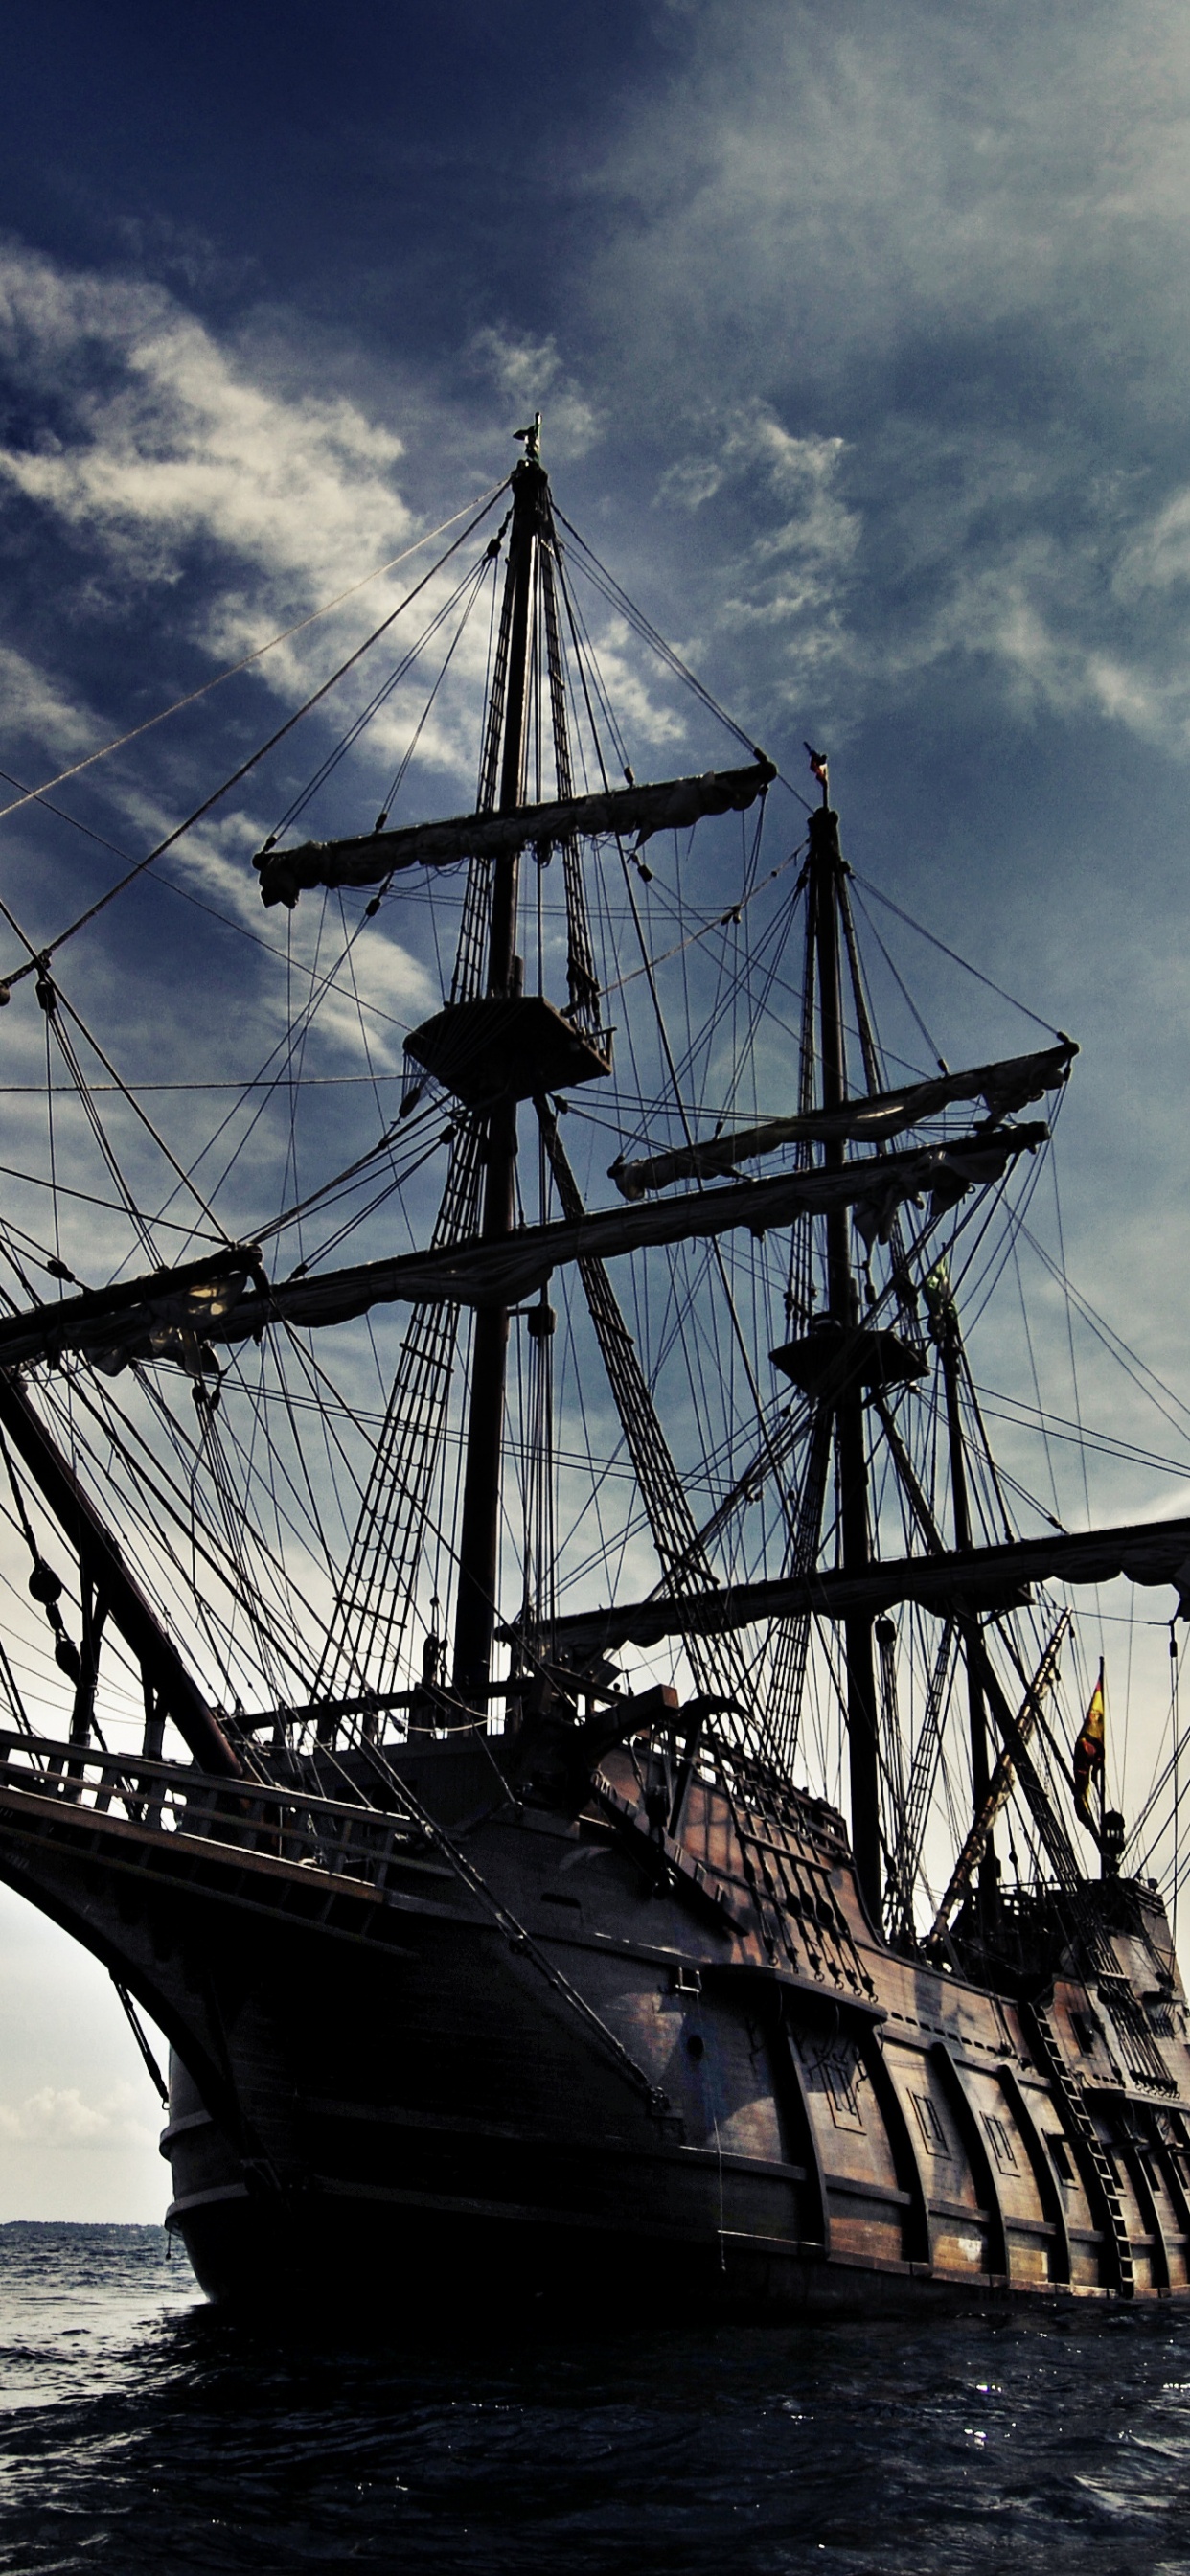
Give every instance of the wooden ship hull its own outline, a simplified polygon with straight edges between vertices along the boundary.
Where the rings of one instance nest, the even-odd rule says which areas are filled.
[[[1180,1984],[1160,1901],[1146,1888],[1114,1882],[1112,1935],[1133,2008],[1062,1966],[1031,1993],[997,1991],[894,1953],[867,1922],[840,1819],[817,1800],[784,1792],[780,1821],[691,1781],[675,1834],[650,1817],[628,1756],[609,1755],[576,1813],[521,1804],[496,1778],[500,1738],[413,1745],[396,1760],[437,1837],[373,1806],[229,1783],[184,1769],[7,1743],[0,1800],[0,1872],[98,1957],[171,2039],[168,2215],[212,2299],[368,2304],[381,2280],[411,2316],[490,2298],[649,2313],[691,2304],[704,2313],[868,2312],[1007,2300],[1156,2301],[1190,2297],[1190,2062]]]

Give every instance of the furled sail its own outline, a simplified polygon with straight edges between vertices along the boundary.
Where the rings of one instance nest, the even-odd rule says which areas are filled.
[[[524,807],[499,816],[485,813],[323,842],[307,842],[290,849],[263,850],[254,857],[265,906],[282,903],[292,909],[304,888],[372,885],[414,865],[449,866],[474,858],[497,858],[531,845],[546,849],[580,837],[635,834],[638,846],[662,830],[687,828],[706,816],[747,810],[777,777],[775,766],[760,754],[754,764],[740,769],[593,793],[559,802]]]
[[[1036,1122],[895,1155],[859,1158],[836,1170],[807,1170],[670,1200],[611,1209],[517,1231],[491,1242],[473,1241],[273,1283],[264,1279],[256,1246],[234,1246],[208,1259],[19,1314],[0,1322],[0,1368],[77,1355],[113,1374],[134,1359],[165,1357],[198,1368],[209,1345],[255,1338],[271,1323],[311,1328],[341,1323],[386,1302],[440,1302],[508,1306],[540,1289],[554,1269],[587,1256],[606,1260],[646,1246],[710,1237],[741,1227],[759,1233],[800,1216],[850,1208],[867,1240],[885,1239],[900,1206],[929,1196],[934,1217],[954,1206],[969,1188],[998,1181],[1016,1156],[1045,1142],[1049,1129]]]
[[[258,1246],[234,1244],[216,1254],[47,1305],[5,1319],[0,1325],[0,1367],[10,1368],[29,1361],[56,1361],[70,1353],[84,1358],[113,1375],[135,1358],[167,1358],[198,1369],[203,1345],[218,1337],[231,1315],[239,1310],[252,1284],[258,1296],[270,1294]]]
[[[1043,1537],[965,1551],[875,1562],[858,1574],[834,1569],[737,1585],[711,1593],[648,1599],[559,1617],[554,1628],[560,1659],[580,1667],[592,1657],[630,1643],[643,1647],[686,1633],[717,1633],[771,1619],[809,1613],[841,1620],[858,1611],[875,1616],[907,1601],[945,1617],[957,1608],[977,1611],[1036,1582],[1104,1583],[1122,1575],[1137,1585],[1175,1587],[1184,1615],[1190,1615],[1190,1519],[1182,1519],[1074,1533],[1054,1532]]]
[[[835,1108],[820,1108],[806,1114],[770,1120],[651,1157],[626,1161],[621,1156],[608,1172],[623,1196],[631,1201],[683,1179],[729,1174],[736,1166],[794,1142],[877,1143],[940,1112],[948,1105],[982,1099],[993,1125],[1066,1082],[1078,1045],[1065,1037],[1055,1047],[850,1100]]]

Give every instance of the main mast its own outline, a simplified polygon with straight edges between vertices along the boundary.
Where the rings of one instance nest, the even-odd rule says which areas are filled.
[[[496,1612],[501,1501],[501,1467],[509,1324],[507,1305],[479,1306],[474,1323],[459,1554],[453,1673],[454,1691],[466,1705],[485,1707]],[[498,811],[502,816],[515,812],[524,802],[531,645],[539,544],[550,522],[548,478],[540,463],[537,423],[526,434],[526,454],[512,476],[513,503],[502,618],[507,653]],[[483,1241],[491,1245],[512,1232],[517,1145],[517,1100],[505,1095],[486,1117]],[[520,984],[520,962],[515,954],[520,858],[515,848],[496,858],[493,879],[486,988],[488,999],[512,999]]]
[[[874,1923],[880,1923],[882,1902],[877,1715],[872,1615],[860,1610],[844,1620],[852,1843],[859,1882]],[[843,864],[836,813],[830,808],[824,779],[822,805],[810,818],[809,894],[817,954],[823,1106],[828,1110],[840,1108],[846,1096],[846,1063],[840,964],[839,919]],[[835,1441],[843,1569],[860,1576],[868,1569],[870,1552],[864,1397],[861,1370],[845,1370],[835,1405]],[[850,1258],[850,1216],[843,1207],[826,1218],[827,1312],[845,1350],[859,1323],[859,1301]],[[831,1139],[823,1147],[826,1169],[841,1169],[846,1155],[842,1140]]]
[[[467,1205],[441,1221],[429,1253],[269,1286],[252,1246],[195,1266],[179,1288],[199,1302],[207,1332],[229,1339],[300,1308],[303,1322],[329,1322],[391,1297],[474,1308],[459,1525],[452,1689],[441,1704],[445,1723],[487,1710],[497,1616],[509,1327],[512,1310],[562,1262],[577,1262],[661,1557],[698,1595],[689,1640],[706,1630],[715,1580],[638,1368],[630,1381],[621,1346],[631,1347],[602,1267],[609,1254],[743,1225],[795,1223],[786,1308],[803,1330],[771,1358],[811,1401],[812,1430],[798,1496],[789,1498],[788,1601],[769,1609],[787,1622],[774,1659],[770,1742],[779,1761],[795,1741],[811,1615],[821,1608],[823,1517],[832,1451],[841,1614],[852,1839],[857,1876],[874,1925],[884,1913],[880,1732],[894,1700],[878,1701],[873,1635],[881,1583],[867,1466],[869,1398],[931,1559],[946,1545],[890,1415],[890,1390],[928,1373],[928,1357],[901,1241],[899,1204],[930,1195],[941,1210],[1045,1139],[1045,1127],[1005,1125],[1009,1114],[1065,1079],[1073,1044],[888,1089],[867,1003],[825,762],[812,755],[823,799],[810,818],[800,1099],[796,1115],[611,1167],[629,1210],[585,1212],[544,1104],[555,1090],[611,1073],[578,859],[582,838],[683,827],[708,814],[747,810],[776,774],[760,752],[746,768],[657,783],[574,793],[557,604],[561,567],[536,421],[510,482],[511,509],[486,558],[509,545],[475,813],[359,835],[258,853],[263,900],[293,905],[304,887],[386,883],[403,868],[470,865],[459,951],[449,1001],[405,1041],[408,1058],[463,1104],[455,1141],[469,1168]],[[564,1012],[525,988],[517,945],[520,856],[563,854],[570,1001]],[[87,1292],[54,1313],[54,1333],[111,1359],[162,1339],[161,1280],[127,1284],[128,1314],[93,1313]],[[965,1559],[974,1545],[958,1378],[964,1365],[952,1303],[941,1326],[924,1283],[943,1382],[956,1550]],[[515,1227],[519,1101],[535,1102],[563,1221]],[[972,1787],[977,1816],[990,1796],[989,1692],[979,1618],[965,1607],[956,1619],[966,1651]],[[852,1248],[853,1215],[864,1237],[891,1243],[892,1279],[908,1337],[877,1323],[881,1300]],[[952,1104],[978,1100],[988,1115],[973,1135],[905,1148],[894,1141]],[[794,1143],[796,1168],[768,1182],[740,1180],[737,1163]],[[410,1383],[434,1380],[443,1428],[453,1322]],[[644,1203],[670,1181],[726,1173],[728,1188]],[[357,1634],[368,1603],[371,1560],[341,1588]],[[401,1444],[384,1447],[387,1484],[418,1508],[413,1482],[392,1472]],[[848,1031],[854,1019],[865,1081],[854,1096],[848,1081]],[[39,1344],[40,1318],[15,1317],[20,1357]],[[825,1299],[816,1316],[814,1229],[825,1252]],[[553,802],[540,764],[543,721],[553,745]],[[416,1443],[426,1452],[425,1394],[409,1407]],[[375,1513],[368,1493],[356,1555],[366,1557]],[[984,1878],[990,1895],[997,1863],[985,1838]],[[444,1640],[432,1638],[434,1683]]]

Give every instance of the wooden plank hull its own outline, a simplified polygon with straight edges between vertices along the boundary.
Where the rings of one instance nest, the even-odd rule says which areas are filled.
[[[490,2299],[659,2312],[875,2313],[947,2303],[1190,2298],[1190,2060],[1180,1993],[1154,2017],[1157,2081],[1137,2079],[1103,2000],[1060,1976],[1041,2010],[892,1953],[866,1925],[846,1847],[814,1824],[784,1840],[780,1872],[791,1937],[777,1950],[733,1860],[728,1822],[710,1790],[689,1802],[679,1871],[616,1782],[577,1816],[492,1803],[482,1750],[429,1745],[406,1762],[422,1799],[457,1819],[471,1809],[464,1847],[500,1909],[485,1908],[442,1858],[406,1853],[370,1878],[284,1857],[283,1837],[246,1834],[234,1808],[200,1835],[99,1807],[63,1782],[0,1786],[0,1873],[112,1967],[171,2039],[171,2113],[163,2142],[175,2186],[169,2216],[211,2297],[361,2303],[438,2318]]]

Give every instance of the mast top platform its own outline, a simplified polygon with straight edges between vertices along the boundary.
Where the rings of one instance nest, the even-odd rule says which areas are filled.
[[[919,1351],[891,1330],[851,1326],[825,1317],[805,1335],[771,1352],[772,1363],[804,1393],[825,1401],[848,1387],[886,1388],[926,1376],[929,1362]]]
[[[446,1006],[406,1038],[404,1053],[472,1109],[492,1107],[497,1101],[516,1101],[567,1089],[611,1074],[610,1033],[600,1032],[597,1037],[580,1028],[541,995],[488,996]]]

